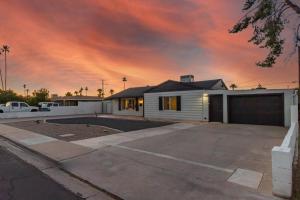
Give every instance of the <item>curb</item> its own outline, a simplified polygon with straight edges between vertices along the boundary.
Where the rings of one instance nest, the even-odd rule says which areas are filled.
[[[60,162],[53,159],[37,151],[30,148],[25,145],[15,141],[2,135],[0,135],[0,138],[2,138],[20,147],[25,149],[34,154],[36,154],[49,161],[50,162],[54,163],[56,166],[58,168],[64,172],[77,179],[80,181],[85,183],[105,194],[112,198],[116,200],[126,200],[110,192],[105,189],[101,188],[98,186],[90,182],[67,170],[62,166]]]

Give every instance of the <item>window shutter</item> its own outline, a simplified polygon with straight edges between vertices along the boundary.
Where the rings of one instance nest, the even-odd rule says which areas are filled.
[[[121,98],[119,98],[118,101],[118,108],[120,112],[121,110]]]
[[[162,103],[163,105],[162,98],[163,97],[159,97],[159,110],[163,110],[163,106]]]
[[[139,111],[139,107],[138,98],[136,98],[135,107],[136,105],[136,111]]]
[[[181,96],[176,96],[177,109],[175,110],[180,111],[181,111]]]

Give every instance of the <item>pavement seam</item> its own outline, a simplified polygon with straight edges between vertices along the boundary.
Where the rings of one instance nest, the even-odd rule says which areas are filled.
[[[181,162],[184,163],[191,164],[197,166],[203,167],[216,170],[218,171],[222,171],[227,173],[231,173],[231,174],[235,171],[232,169],[228,169],[212,165],[198,162],[187,160],[181,158],[177,158],[173,156],[157,153],[146,151],[140,149],[132,148],[120,145],[111,145],[111,146],[127,150],[137,152],[146,154],[159,157],[162,158],[168,159]]]

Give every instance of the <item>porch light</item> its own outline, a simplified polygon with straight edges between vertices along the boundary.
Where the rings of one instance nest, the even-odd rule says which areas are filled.
[[[208,97],[208,94],[207,93],[203,93],[203,97]]]

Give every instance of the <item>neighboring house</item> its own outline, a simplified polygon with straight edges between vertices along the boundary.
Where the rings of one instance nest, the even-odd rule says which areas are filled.
[[[143,116],[144,112],[144,93],[153,88],[154,87],[148,86],[144,87],[141,87],[129,88],[111,96],[105,99],[107,100],[111,100],[112,102],[112,114],[119,115]]]
[[[97,96],[61,96],[63,97],[57,96],[55,96],[51,98],[51,101],[55,102],[60,104],[60,106],[78,106],[78,102],[93,102],[102,101],[102,99]]]

